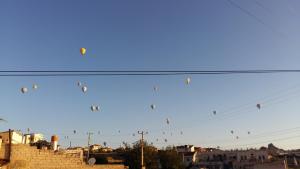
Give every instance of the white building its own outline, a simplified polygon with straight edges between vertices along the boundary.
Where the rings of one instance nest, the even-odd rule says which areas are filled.
[[[190,152],[195,152],[195,147],[192,145],[183,145],[181,146],[177,146],[176,148],[177,152],[181,153]]]
[[[225,151],[216,149],[216,150],[198,153],[196,157],[196,164],[197,164],[202,167],[213,168],[221,169],[226,165],[230,165],[232,168],[237,169],[242,168],[253,167],[254,164],[261,164],[270,161],[269,156],[267,150],[258,150],[254,149],[244,150],[235,150]]]
[[[20,131],[17,131],[11,130],[11,139],[12,139],[11,143],[14,144],[27,144],[34,143],[40,140],[44,140],[42,139],[44,138],[42,134],[27,134],[23,135]],[[4,131],[6,132],[0,132],[0,137],[2,138],[2,142],[8,144],[9,142],[9,131]]]
[[[15,131],[11,130],[11,136],[12,140],[11,143],[14,144],[23,144],[23,134],[21,132],[17,131]],[[2,138],[2,142],[8,144],[9,142],[9,131],[4,131],[6,132],[0,132],[0,137]]]

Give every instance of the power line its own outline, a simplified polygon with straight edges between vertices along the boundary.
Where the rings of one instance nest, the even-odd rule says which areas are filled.
[[[259,69],[257,70],[130,70],[126,71],[122,70],[114,70],[110,71],[100,70],[38,70],[32,71],[34,70],[19,70],[15,71],[5,70],[0,71],[0,77],[14,77],[31,76],[46,77],[53,76],[51,77],[62,76],[165,76],[188,75],[215,75],[238,74],[264,74],[287,73],[300,73],[300,69]]]

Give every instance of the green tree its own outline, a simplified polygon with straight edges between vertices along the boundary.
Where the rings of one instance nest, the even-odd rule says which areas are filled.
[[[185,168],[183,164],[182,158],[177,152],[175,148],[176,147],[168,147],[164,150],[160,150],[158,154],[161,166],[161,168],[166,169],[183,169]]]
[[[125,165],[129,166],[130,169],[140,169],[141,167],[141,145],[139,140],[138,142],[134,143],[134,144],[132,147],[127,144],[123,144],[125,145],[125,148],[124,149],[120,149],[117,151],[123,151],[123,155],[125,159]],[[157,169],[159,168],[158,157],[158,153],[157,148],[153,147],[155,146],[150,145],[146,142],[144,142],[144,164],[146,167],[146,169]]]

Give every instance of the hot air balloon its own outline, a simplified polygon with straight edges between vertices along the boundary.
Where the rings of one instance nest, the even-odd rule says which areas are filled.
[[[235,133],[233,132],[235,131],[231,130],[231,134]]]
[[[80,48],[80,51],[81,55],[85,55],[86,53],[86,48]]]
[[[93,105],[89,108],[91,108],[91,111],[94,111],[92,112],[96,111],[96,106]]]
[[[22,93],[27,93],[28,92],[28,88],[26,87],[22,87],[21,90]]]
[[[96,106],[96,111],[100,111],[100,106]]]
[[[73,133],[76,134],[76,130],[73,130]]]
[[[155,86],[153,87],[154,91],[158,91],[159,90],[158,86]]]
[[[166,122],[169,126],[169,124],[170,122],[168,118],[167,117]]]
[[[180,134],[183,135],[183,131],[181,131]]]
[[[105,142],[103,142],[103,144],[106,148],[107,143]]]
[[[33,84],[32,88],[35,90],[38,88],[37,84]]]
[[[120,130],[118,130],[118,133],[120,133]]]
[[[238,135],[237,137],[236,135],[236,139],[239,139]]]
[[[256,107],[259,109],[261,109],[261,104],[257,104]]]
[[[6,122],[8,121],[2,118],[0,118],[0,121],[5,122]]]
[[[251,134],[249,130],[248,132],[248,135]]]
[[[83,86],[82,88],[82,92],[85,93],[86,93],[88,89],[87,86]]]
[[[165,139],[163,140],[166,142],[169,140]]]
[[[153,111],[156,107],[157,106],[153,104],[150,106]]]
[[[186,84],[188,85],[189,83],[190,85],[191,79],[189,76],[186,80]]]
[[[216,115],[218,113],[215,111],[213,111],[213,114]]]
[[[77,82],[77,84],[80,88],[82,85],[82,83],[81,82]]]

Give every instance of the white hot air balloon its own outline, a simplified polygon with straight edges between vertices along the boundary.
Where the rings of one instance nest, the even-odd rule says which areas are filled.
[[[94,111],[92,112],[96,111],[96,106],[93,105],[89,108],[91,108],[91,111]]]
[[[96,106],[96,111],[100,111],[100,106]]]
[[[22,93],[27,93],[28,92],[28,88],[26,87],[22,87],[21,90]]]
[[[39,87],[38,86],[37,84],[33,84],[32,88],[35,90]]]
[[[87,86],[82,86],[82,92],[85,93],[86,93],[88,89]]]
[[[150,106],[153,111],[156,107],[156,105],[152,104],[150,105],[152,106]]]
[[[188,85],[189,83],[190,85],[191,79],[189,76],[186,80],[186,84]]]
[[[77,84],[80,88],[82,85],[82,83],[80,81],[78,82],[77,83]]]

